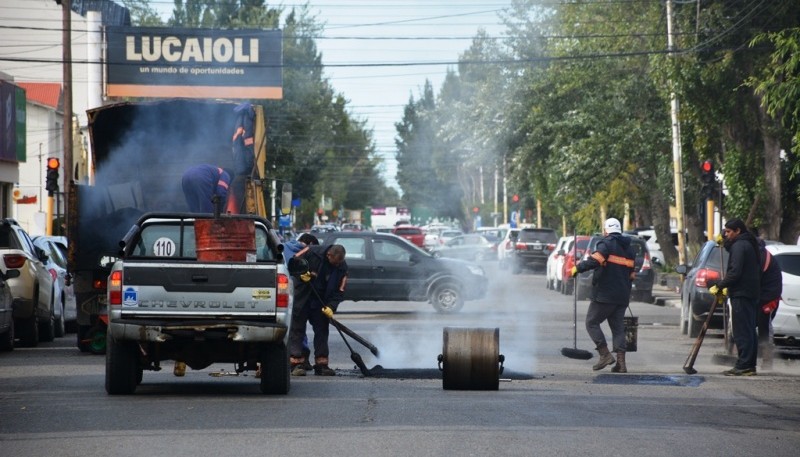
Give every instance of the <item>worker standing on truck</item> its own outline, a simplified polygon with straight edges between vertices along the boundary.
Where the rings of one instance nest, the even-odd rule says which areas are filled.
[[[329,352],[328,341],[330,320],[343,299],[347,281],[347,265],[345,261],[345,248],[340,245],[332,245],[328,247],[318,246],[308,246],[299,252],[290,260],[290,264],[299,264],[304,261],[308,264],[295,283],[294,307],[291,320],[289,342],[290,362],[293,376],[304,376],[307,370],[302,366],[306,360],[302,351],[302,341],[306,323],[310,322],[314,331],[314,353],[315,361],[313,368],[316,376],[335,376],[335,371],[329,367]],[[294,267],[289,271],[295,271]]]
[[[231,174],[224,169],[213,165],[205,164],[199,164],[191,167],[185,171],[182,177],[182,187],[186,201],[190,212],[213,213],[215,212],[213,197],[218,196],[220,206],[224,205],[228,197],[228,191],[231,181]]]

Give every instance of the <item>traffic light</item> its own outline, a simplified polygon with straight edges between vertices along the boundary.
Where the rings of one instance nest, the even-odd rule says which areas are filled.
[[[716,181],[713,162],[711,160],[707,160],[701,163],[701,178],[703,194],[707,199],[713,198],[715,187]]]
[[[48,191],[48,195],[52,196],[59,191],[59,183],[58,183],[60,162],[58,158],[48,158],[47,163],[46,186],[46,190]]]
[[[520,198],[518,194],[514,194],[512,197],[512,202],[516,203],[519,202]]]

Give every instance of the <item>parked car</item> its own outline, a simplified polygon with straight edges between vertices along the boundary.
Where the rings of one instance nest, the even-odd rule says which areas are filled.
[[[399,225],[394,227],[392,233],[396,235],[406,239],[413,244],[421,248],[424,248],[424,241],[425,235],[421,228],[416,226],[408,225]]]
[[[46,255],[32,243],[31,239],[22,227],[13,219],[1,219],[0,224],[0,253],[7,269],[16,269],[20,271],[20,275],[7,281],[12,293],[14,304],[14,317],[15,333],[23,346],[34,347],[41,341],[52,341],[55,336],[55,317],[52,303],[54,278],[45,266]]]
[[[558,238],[555,230],[548,228],[524,228],[520,230],[512,254],[511,266],[513,274],[518,274],[525,268],[545,268],[549,256],[555,249]]]
[[[475,232],[481,235],[485,235],[502,240],[510,229],[507,227],[479,227]]]
[[[651,259],[654,264],[662,266],[664,265],[664,259],[660,244],[657,239],[655,234],[655,230],[651,229],[637,231],[637,236],[644,239],[647,243],[648,250],[651,255]],[[677,229],[671,229],[672,234],[671,241],[676,248],[678,247],[678,234]]]
[[[564,236],[564,237],[559,238],[555,248],[548,257],[546,265],[546,288],[552,290],[560,290],[561,284],[560,274],[557,274],[558,270],[563,266],[563,257],[566,253],[566,246],[571,237]]]
[[[336,225],[330,224],[318,224],[320,225],[315,225],[311,227],[310,232],[313,233],[322,233],[335,232],[340,230]]]
[[[773,259],[778,262],[782,272],[783,284],[782,295],[780,303],[773,321],[773,341],[778,352],[795,356],[800,355],[800,246],[792,245],[769,244],[766,249],[773,255]]]
[[[514,248],[519,232],[519,228],[510,228],[500,242],[498,246],[498,265],[501,270],[505,270],[509,267],[511,254]]]
[[[13,298],[10,287],[7,283],[9,279],[20,276],[19,270],[7,270],[4,266],[0,274],[0,351],[10,351],[14,349],[15,331],[13,312]]]
[[[569,295],[573,294],[574,290],[574,283],[575,279],[569,277],[569,272],[576,263],[576,259],[580,260],[584,255],[587,246],[592,237],[587,235],[577,235],[577,244],[571,237],[566,247],[567,253],[560,258],[561,264],[560,270],[561,286],[560,290],[562,294]]]
[[[727,267],[728,255],[727,251],[719,246],[713,241],[707,241],[689,265],[680,265],[676,267],[676,272],[685,276],[681,289],[681,307],[680,330],[682,334],[688,334],[692,339],[697,337],[715,299],[713,295],[708,292],[708,287],[721,280],[723,273]],[[710,329],[724,329],[723,307],[718,306],[709,324]]]
[[[368,229],[369,228],[359,223],[346,223],[341,226],[341,230],[344,231],[367,231]]]
[[[462,230],[456,229],[447,229],[443,230],[439,233],[438,240],[438,245],[442,245],[451,239],[464,234]]]
[[[653,303],[653,298],[652,291],[655,280],[655,276],[647,246],[646,241],[640,238],[633,236],[623,235],[629,238],[636,257],[634,262],[635,276],[633,282],[631,293],[631,300]],[[594,271],[591,270],[577,274],[575,284],[577,288],[576,294],[578,299],[581,300],[591,297],[591,294],[593,286],[592,282]],[[596,250],[597,243],[605,237],[600,236],[593,236],[589,240],[582,259],[583,260],[587,258]]]
[[[326,237],[323,245],[340,244],[346,248],[346,260],[349,270],[345,299],[356,301],[429,301],[438,312],[449,313],[460,311],[465,301],[483,298],[487,293],[488,281],[484,271],[479,265],[456,259],[436,258],[397,235],[368,232],[335,232]]]
[[[443,245],[434,248],[429,252],[435,257],[445,257],[476,261],[496,259],[497,255],[496,252],[499,239],[490,240],[490,235],[482,235],[475,233],[458,236],[448,241]]]
[[[67,330],[77,328],[77,311],[76,300],[71,276],[67,273],[67,242],[65,237],[58,237],[38,236],[33,238],[34,245],[40,248],[47,255],[46,268],[56,279],[53,289],[55,322],[55,337],[63,337]]]

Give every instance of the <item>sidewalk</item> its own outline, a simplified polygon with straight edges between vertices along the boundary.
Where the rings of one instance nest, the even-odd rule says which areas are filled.
[[[654,304],[658,306],[681,308],[680,283],[681,282],[680,275],[673,273],[669,273],[667,274],[657,274],[656,281],[653,287]]]

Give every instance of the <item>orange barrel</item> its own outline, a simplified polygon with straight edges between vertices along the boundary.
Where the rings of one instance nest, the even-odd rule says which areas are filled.
[[[217,219],[201,219],[195,220],[196,253],[198,261],[217,262],[225,262],[229,261],[244,262],[248,260],[248,253],[254,259],[256,254],[255,243],[255,226],[253,221],[221,218]]]
[[[439,356],[443,378],[443,389],[448,390],[498,390],[504,357],[499,354],[499,328],[457,328],[445,327],[443,333],[443,354]]]

